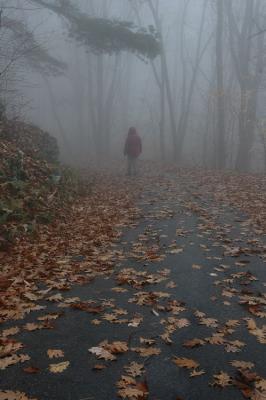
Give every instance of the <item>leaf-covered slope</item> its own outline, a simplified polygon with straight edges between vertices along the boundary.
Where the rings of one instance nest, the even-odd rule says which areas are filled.
[[[55,138],[48,133],[43,131],[36,126],[19,121],[7,121],[0,122],[0,137],[1,143],[5,141],[10,143],[17,148],[17,151],[21,151],[27,156],[39,159],[45,160],[48,162],[56,163],[58,161],[59,151],[57,142]]]
[[[38,128],[24,123],[9,121],[1,122],[0,129],[0,228],[0,249],[4,250],[16,235],[31,231],[35,229],[35,224],[39,222],[48,222],[50,218],[49,208],[56,188],[52,178],[55,171],[58,154],[58,148],[56,140],[47,133],[42,131]]]

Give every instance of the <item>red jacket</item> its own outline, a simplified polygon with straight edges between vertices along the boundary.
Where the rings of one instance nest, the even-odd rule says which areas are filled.
[[[133,158],[138,158],[142,151],[142,144],[141,139],[138,134],[135,128],[130,128],[126,141],[124,149],[124,155],[126,155]]]

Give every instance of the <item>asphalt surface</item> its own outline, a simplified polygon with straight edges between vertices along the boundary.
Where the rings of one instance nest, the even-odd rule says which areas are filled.
[[[79,297],[81,301],[95,300],[98,304],[113,298],[115,306],[128,312],[120,318],[132,319],[137,314],[143,316],[143,320],[138,327],[131,327],[126,323],[117,324],[101,319],[104,312],[112,312],[112,307],[97,315],[69,308],[59,309],[58,303],[40,302],[48,307],[43,311],[33,312],[22,321],[14,321],[3,327],[21,326],[28,322],[35,322],[38,316],[53,312],[64,311],[63,315],[55,321],[55,330],[23,331],[14,337],[25,345],[23,352],[29,354],[32,359],[26,363],[11,366],[1,372],[1,389],[25,392],[29,397],[41,400],[113,400],[118,399],[116,383],[125,372],[123,367],[133,361],[145,364],[145,374],[140,380],[145,378],[149,389],[149,400],[204,400],[208,399],[223,400],[235,400],[244,398],[239,390],[232,386],[223,389],[212,386],[213,376],[223,370],[232,376],[236,371],[229,363],[232,359],[255,362],[255,370],[261,376],[266,376],[266,358],[265,345],[258,342],[256,337],[248,332],[244,318],[253,317],[261,327],[264,321],[249,314],[239,302],[237,295],[230,298],[221,295],[222,288],[215,281],[229,278],[231,274],[249,270],[258,279],[247,286],[252,292],[261,292],[265,283],[265,260],[259,255],[224,256],[224,244],[231,241],[244,246],[252,234],[242,223],[245,218],[234,211],[215,205],[209,205],[199,200],[198,204],[209,213],[210,218],[203,212],[186,205],[192,200],[181,186],[174,189],[171,181],[164,186],[147,189],[140,202],[142,214],[135,226],[125,230],[121,239],[113,249],[123,251],[124,257],[120,257],[111,276],[97,279],[88,285],[75,287],[70,291],[61,293],[64,298]],[[242,341],[246,344],[238,353],[226,352],[224,346],[206,344],[201,347],[189,349],[181,345],[188,339],[209,337],[218,330],[200,324],[194,314],[195,310],[203,311],[208,317],[217,319],[220,327],[230,320],[235,319],[241,321],[229,339]],[[170,299],[184,303],[185,310],[174,317],[189,319],[190,325],[175,331],[171,336],[172,344],[167,344],[158,336],[165,332],[161,320],[173,315],[159,308],[169,300],[161,298],[154,305],[138,305],[129,301],[140,291],[170,293]],[[139,337],[155,339],[153,347],[161,348],[161,355],[142,358],[132,350],[117,355],[117,361],[100,361],[87,350],[103,341],[127,341],[129,348],[140,347]],[[124,268],[133,268],[137,271],[148,271],[154,274],[169,268],[167,279],[157,284],[148,284],[136,289],[126,283],[120,286],[128,290],[122,293],[111,290],[119,285],[116,280],[117,274]],[[191,378],[187,369],[177,367],[172,360],[174,356],[195,359],[206,373],[201,376]],[[136,242],[148,249],[156,249],[164,258],[158,262],[136,257]],[[53,374],[49,370],[49,364],[68,360],[70,366],[62,373]],[[49,360],[46,353],[48,349],[60,349],[64,351],[63,359]],[[41,370],[35,374],[29,374],[23,371],[24,366],[34,366]],[[91,368],[96,364],[103,364],[108,367],[98,372]],[[243,268],[234,263],[240,260],[249,261]],[[184,250],[178,254],[170,251],[176,248]],[[172,280],[177,287],[165,287]],[[102,322],[95,326],[91,321],[97,319]],[[227,265],[227,269],[221,269],[220,265]],[[200,268],[192,268],[196,263]],[[240,288],[232,283],[231,287]]]

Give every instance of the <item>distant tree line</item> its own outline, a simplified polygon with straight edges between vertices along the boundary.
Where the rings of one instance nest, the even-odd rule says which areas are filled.
[[[165,15],[166,2],[155,0],[126,0],[121,3],[119,18],[114,18],[112,11],[118,2],[110,0],[92,0],[85,3],[78,0],[21,0],[22,8],[28,11],[31,7],[55,14],[63,24],[73,44],[72,53],[73,66],[59,60],[48,52],[45,46],[36,39],[35,35],[21,19],[11,18],[2,8],[0,29],[7,34],[1,36],[2,46],[0,83],[2,95],[6,93],[6,79],[27,65],[40,73],[50,99],[54,119],[64,147],[70,149],[77,143],[85,159],[96,155],[96,159],[102,160],[111,156],[117,143],[133,119],[148,134],[146,140],[149,150],[163,161],[170,160],[180,164],[194,164],[208,167],[237,169],[243,171],[266,168],[266,114],[264,103],[266,98],[265,75],[266,49],[265,45],[266,25],[266,5],[264,0],[181,0],[171,6],[171,20],[176,22],[170,26]],[[68,79],[71,75],[73,114],[78,122],[74,140],[67,132],[67,127],[57,106],[59,98],[53,87],[53,76],[64,75]],[[140,78],[135,74],[141,70],[147,78],[143,87],[135,87]],[[141,110],[136,109],[136,90],[143,106]],[[144,63],[140,70],[138,58]],[[87,74],[84,79],[84,69]],[[17,66],[14,72],[13,65]]]

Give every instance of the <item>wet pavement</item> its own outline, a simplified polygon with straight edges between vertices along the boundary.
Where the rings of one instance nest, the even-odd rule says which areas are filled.
[[[43,329],[32,332],[23,331],[14,337],[25,345],[22,352],[32,357],[27,363],[13,365],[1,371],[1,390],[24,391],[29,398],[44,400],[114,400],[119,398],[117,383],[125,372],[124,367],[134,361],[144,365],[144,373],[135,380],[145,383],[149,393],[147,398],[151,400],[203,400],[207,399],[224,400],[234,400],[243,398],[239,389],[232,385],[222,388],[213,386],[213,375],[223,371],[234,377],[237,373],[236,368],[229,364],[233,359],[255,363],[254,369],[261,378],[266,375],[265,361],[266,357],[265,346],[247,328],[246,318],[253,318],[260,328],[266,320],[253,315],[239,302],[245,293],[256,294],[263,292],[265,281],[265,261],[260,254],[250,254],[246,251],[236,257],[228,255],[227,247],[246,246],[252,235],[243,223],[244,217],[225,207],[192,198],[191,191],[186,191],[182,185],[178,187],[170,178],[164,186],[147,188],[139,204],[141,215],[135,226],[124,230],[122,237],[114,246],[114,254],[119,254],[113,272],[108,276],[98,278],[88,285],[73,287],[70,291],[60,292],[65,300],[55,303],[40,301],[47,309],[30,313],[24,320],[13,321],[4,327],[22,326],[29,322],[36,322],[38,317],[45,314],[63,312],[61,316],[53,322],[54,329]],[[89,352],[92,347],[97,347],[103,340],[127,342],[128,350],[115,355],[117,359],[113,361],[106,361]],[[65,299],[78,297],[77,302],[93,301],[104,309],[96,313],[66,307]],[[192,370],[179,367],[173,362],[174,357],[193,359],[199,363],[198,370],[204,370],[204,375],[189,377]],[[173,320],[170,336],[171,345],[161,336],[171,324],[167,318],[181,319],[185,326],[178,327]],[[69,366],[61,373],[50,373],[49,364],[69,361]],[[143,357],[135,350],[140,347],[160,349],[160,354]],[[195,338],[202,339],[205,345],[193,348],[183,347],[184,342]],[[207,340],[218,332],[225,334],[225,343],[216,345]],[[65,356],[58,359],[48,359],[47,349],[61,349]],[[197,311],[218,321],[203,324]],[[22,370],[30,365],[39,369],[37,373],[30,374]],[[228,332],[225,327],[229,320],[238,320],[237,324]],[[237,274],[248,271],[259,280],[253,280]],[[151,345],[140,343],[140,338],[150,339],[155,342]],[[106,366],[101,370],[92,369],[97,363]],[[130,326],[138,317],[141,321],[138,326]],[[116,318],[106,319],[106,314],[115,314]],[[236,340],[245,344],[233,344]]]

